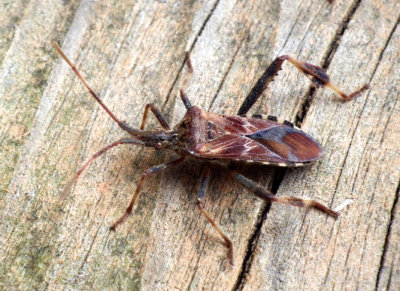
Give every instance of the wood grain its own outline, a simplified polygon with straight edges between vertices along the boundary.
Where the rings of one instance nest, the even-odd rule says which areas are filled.
[[[396,1],[303,1],[276,0],[254,1],[211,0],[197,1],[32,1],[3,4],[0,15],[4,28],[0,45],[0,208],[2,220],[0,227],[0,286],[5,289],[36,289],[225,290],[356,290],[398,290],[400,286],[400,210],[398,200],[400,184],[400,146],[397,140],[400,130],[400,4]],[[139,125],[145,104],[153,102],[173,125],[184,115],[184,107],[177,94],[186,71],[183,54],[189,49],[195,70],[186,92],[191,102],[207,110],[219,113],[234,114],[257,79],[276,56],[285,54],[325,67],[334,83],[348,93],[369,82],[371,88],[354,101],[343,104],[330,90],[313,90],[308,81],[288,63],[251,112],[275,114],[296,123],[322,143],[326,150],[325,158],[309,167],[286,170],[262,167],[243,167],[243,173],[265,186],[277,190],[277,195],[292,195],[311,198],[335,208],[351,199],[336,221],[319,213],[282,205],[265,205],[215,167],[204,207],[234,242],[235,266],[229,266],[222,241],[195,206],[202,164],[193,160],[147,180],[133,213],[114,233],[107,228],[124,212],[143,170],[177,157],[174,153],[122,145],[97,159],[81,177],[65,200],[57,202],[63,187],[83,162],[100,149],[124,134],[92,99],[80,82],[50,46],[56,39],[94,89],[119,118],[135,126]],[[158,127],[152,116],[147,128]]]

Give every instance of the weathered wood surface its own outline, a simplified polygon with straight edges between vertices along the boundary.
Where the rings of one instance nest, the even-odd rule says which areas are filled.
[[[335,1],[332,6],[326,1],[230,1],[106,1],[51,1],[8,1],[1,3],[0,82],[0,179],[1,183],[0,266],[0,286],[4,289],[62,289],[225,290],[229,289],[260,290],[304,289],[309,290],[398,290],[400,286],[400,207],[398,201],[400,177],[400,26],[400,4],[397,0],[383,1]],[[146,168],[175,157],[173,153],[123,146],[106,154],[93,163],[61,204],[56,202],[64,185],[85,160],[105,145],[125,135],[92,99],[71,71],[58,57],[50,45],[53,39],[58,40],[92,86],[116,115],[133,125],[139,125],[145,103],[154,102],[173,124],[183,116],[184,108],[176,94],[185,72],[184,51],[190,49],[195,72],[187,91],[191,102],[213,112],[234,114],[253,85],[275,56],[285,54],[325,67],[336,84],[348,92],[370,82],[371,89],[352,102],[342,103],[328,90],[310,90],[310,82],[287,64],[252,112],[274,114],[300,123],[301,127],[321,141],[327,151],[325,157],[311,167],[286,170],[244,167],[242,172],[263,185],[278,189],[277,195],[293,195],[312,198],[335,208],[351,199],[352,203],[344,208],[337,221],[317,212],[280,205],[267,206],[220,172],[214,171],[205,206],[234,242],[235,265],[231,267],[226,260],[226,250],[218,236],[195,207],[201,164],[188,163],[149,179],[146,183],[133,214],[114,234],[107,229],[123,212],[141,174]],[[152,118],[149,127],[158,125]]]

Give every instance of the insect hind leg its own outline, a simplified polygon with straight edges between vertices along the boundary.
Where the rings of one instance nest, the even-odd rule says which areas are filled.
[[[268,84],[269,84],[282,68],[282,64],[284,60],[282,57],[278,57],[273,61],[263,74],[258,80],[246,98],[242,104],[238,112],[238,115],[246,114],[258,99],[266,88]]]
[[[353,99],[364,91],[370,87],[366,84],[359,89],[355,91],[348,95],[346,94],[332,83],[331,84],[330,78],[323,69],[317,66],[307,63],[298,61],[290,56],[285,56],[281,56],[292,64],[299,70],[309,79],[312,81],[315,87],[322,87],[326,86],[332,90],[342,98],[346,101]]]
[[[285,55],[277,57],[270,65],[256,83],[242,104],[238,112],[238,115],[246,114],[263,93],[269,83],[273,81],[274,78],[282,68],[282,63],[286,60],[293,65],[299,70],[308,78],[313,82],[314,86],[319,87],[328,87],[341,97],[346,101],[353,99],[364,91],[370,87],[367,84],[352,93],[348,95],[346,94],[332,83],[331,82],[329,77],[322,68],[308,63],[298,61],[290,56]]]
[[[269,191],[265,189],[253,181],[242,175],[236,172],[232,171],[231,172],[232,177],[236,179],[240,184],[249,190],[255,195],[260,198],[266,201],[271,203],[275,202],[300,207],[309,208],[313,208],[320,211],[325,213],[335,218],[338,218],[338,213],[332,210],[326,206],[313,200],[308,200],[295,197],[291,196],[287,196],[279,197],[274,195]]]

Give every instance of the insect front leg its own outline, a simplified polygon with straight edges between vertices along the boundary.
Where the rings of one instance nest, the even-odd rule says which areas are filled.
[[[203,199],[207,190],[208,185],[210,176],[210,168],[211,167],[207,166],[202,174],[199,194],[198,195],[197,204],[198,208],[200,211],[211,224],[213,227],[219,234],[223,239],[227,248],[228,248],[228,258],[232,266],[234,264],[233,257],[233,246],[232,242],[229,238],[220,228],[206,211],[204,210],[203,205]]]
[[[127,217],[131,214],[134,203],[140,192],[144,179],[148,176],[162,171],[166,169],[177,165],[181,163],[186,158],[183,156],[178,159],[158,165],[146,170],[142,175],[138,183],[137,187],[133,196],[130,203],[125,212],[110,228],[110,230],[115,230],[118,225],[124,222]]]
[[[338,213],[323,205],[313,200],[308,200],[295,197],[291,196],[286,196],[280,197],[276,196],[253,181],[242,175],[236,172],[231,171],[231,175],[243,186],[253,193],[253,194],[262,199],[266,201],[271,203],[275,202],[284,204],[288,204],[293,206],[309,208],[314,208],[331,216],[335,218],[338,218]]]
[[[170,130],[170,128],[167,122],[161,113],[153,103],[149,104],[148,104],[145,106],[145,110],[143,115],[141,124],[140,129],[143,130],[145,125],[148,113],[149,108],[151,111],[162,126],[165,130]]]
[[[269,84],[282,68],[282,63],[286,60],[293,65],[299,70],[308,78],[313,82],[314,86],[319,87],[323,87],[327,86],[335,92],[345,100],[350,100],[357,96],[365,90],[369,88],[369,86],[365,85],[358,90],[348,95],[346,94],[330,82],[329,76],[325,73],[323,69],[317,66],[307,63],[298,61],[290,56],[285,55],[277,57],[266,70],[256,83],[242,104],[238,112],[238,115],[242,115],[247,113],[253,105],[258,99]]]

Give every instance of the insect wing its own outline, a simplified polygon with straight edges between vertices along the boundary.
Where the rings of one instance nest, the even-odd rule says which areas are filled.
[[[301,131],[286,125],[278,124],[278,125],[263,129],[253,133],[245,135],[236,134],[226,134],[205,143],[198,149],[199,156],[206,158],[231,159],[237,160],[261,162],[267,162],[273,164],[290,164],[311,162],[320,158],[323,153],[323,149],[313,138]]]
[[[259,132],[261,130],[266,130],[276,126],[280,126],[280,124],[269,120],[254,118],[249,118],[237,116],[233,116],[214,114],[215,113],[204,112],[205,115],[208,122],[213,124],[223,132],[228,132],[234,134],[243,135],[247,135]]]
[[[319,143],[310,136],[299,130],[289,126],[283,125],[275,127],[266,130],[260,131],[256,133],[246,136],[262,145],[279,156],[289,162],[310,162],[321,158],[323,154],[323,150]]]
[[[199,150],[199,156],[206,158],[229,159],[237,160],[258,161],[268,161],[272,163],[282,163],[286,162],[276,154],[265,147],[256,141],[248,137],[235,134],[228,134],[207,143],[202,146]]]

